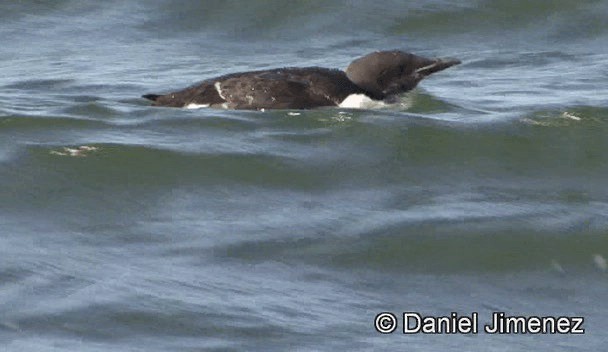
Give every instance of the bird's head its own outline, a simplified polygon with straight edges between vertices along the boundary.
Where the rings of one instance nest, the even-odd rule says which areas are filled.
[[[455,59],[430,59],[394,49],[393,51],[379,51],[368,54],[353,61],[346,70],[346,74],[349,79],[358,86],[368,92],[373,98],[382,99],[411,90],[425,77],[430,74],[460,63],[460,61]]]

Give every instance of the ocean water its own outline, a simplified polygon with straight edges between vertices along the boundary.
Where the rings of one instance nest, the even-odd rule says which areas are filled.
[[[431,351],[600,351],[607,341],[608,173],[608,5],[605,1],[435,0],[412,1],[125,1],[25,0],[0,3],[0,344],[2,351],[349,351],[400,350]],[[139,95],[181,88],[213,76],[238,71],[287,66],[345,67],[352,59],[378,49],[400,49],[431,57],[458,57],[464,63],[426,79],[396,105],[376,110],[322,109],[306,111],[235,111],[152,108]],[[379,334],[374,319],[380,312],[417,312],[428,317],[479,313],[480,327],[495,311],[517,316],[584,317],[585,334],[401,334],[403,320],[393,334]]]

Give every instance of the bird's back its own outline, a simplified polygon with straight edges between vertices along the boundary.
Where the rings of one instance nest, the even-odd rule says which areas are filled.
[[[230,74],[206,80],[183,90],[163,95],[148,97],[155,101],[155,105],[170,106],[203,106],[232,109],[305,109],[326,106],[336,106],[351,94],[362,93],[362,90],[351,82],[343,71],[339,70],[316,67],[294,68],[283,68]]]

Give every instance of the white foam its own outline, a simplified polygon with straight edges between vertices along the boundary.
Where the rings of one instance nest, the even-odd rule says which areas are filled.
[[[201,104],[191,103],[185,106],[186,109],[193,109],[208,108],[209,106],[209,104]]]
[[[557,272],[561,274],[565,274],[566,273],[564,269],[560,263],[556,260],[554,258],[551,262],[551,267]]]
[[[606,271],[608,268],[608,263],[604,257],[601,255],[599,254],[595,254],[592,256],[594,263],[598,269],[602,271]]]
[[[561,116],[564,118],[566,118],[577,121],[580,121],[581,119],[580,117],[574,114],[567,112],[563,112]]]
[[[55,155],[63,156],[82,157],[87,156],[87,152],[91,152],[99,150],[99,148],[90,146],[80,146],[77,148],[72,148],[64,147],[62,150],[64,151],[55,151],[57,150],[50,151],[50,154]]]
[[[385,105],[380,101],[376,101],[367,96],[363,94],[351,94],[342,101],[339,105],[339,107],[344,108],[348,108],[359,109],[380,106]]]

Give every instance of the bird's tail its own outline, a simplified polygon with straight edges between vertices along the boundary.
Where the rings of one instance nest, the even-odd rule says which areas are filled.
[[[427,76],[433,73],[441,71],[450,67],[461,63],[461,61],[457,59],[449,58],[443,59],[435,59],[432,63],[419,68],[415,72],[423,76]]]
[[[144,98],[152,101],[156,101],[160,96],[161,98],[161,95],[153,94],[146,94],[142,96]]]

